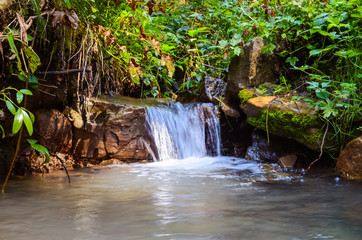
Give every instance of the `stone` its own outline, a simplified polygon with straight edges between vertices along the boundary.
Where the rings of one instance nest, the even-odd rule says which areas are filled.
[[[204,81],[205,93],[209,101],[216,105],[218,105],[220,100],[222,99],[226,88],[226,84],[222,79],[218,79],[206,76]]]
[[[123,164],[123,162],[117,159],[107,159],[109,160],[104,160],[99,164],[102,166],[117,165]]]
[[[63,112],[63,113],[73,125],[75,128],[80,129],[82,128],[84,123],[82,117],[80,113],[73,109],[67,106]]]
[[[279,65],[277,56],[274,54],[265,54],[261,52],[264,45],[263,38],[257,37],[243,47],[243,50],[239,56],[234,56],[231,61],[227,78],[226,98],[228,99],[229,103],[234,103],[239,104],[239,100],[238,95],[239,91],[245,88],[250,87],[255,87],[266,82],[275,82],[279,77]]]
[[[278,163],[283,168],[306,168],[309,164],[311,160],[317,158],[318,153],[311,150],[302,144],[292,139],[288,139],[283,137],[272,135],[270,136],[269,143],[265,131],[260,130],[256,129],[252,134],[251,146],[248,147],[245,158],[248,159],[260,162],[274,163]]]
[[[293,139],[301,143],[315,151],[320,151],[321,139],[324,132],[323,127],[323,123],[319,118],[316,110],[306,103],[301,101],[292,101],[290,97],[282,97],[282,98],[271,96],[266,96],[262,97],[250,98],[248,101],[240,106],[246,115],[248,123],[257,128],[268,132],[272,134]],[[327,141],[325,145],[328,146],[332,144]]]
[[[362,136],[359,137],[354,139],[348,143],[344,149],[340,154],[337,161],[337,168],[341,175],[341,176],[350,179],[362,180]]]
[[[35,111],[35,121],[34,126],[36,130],[37,139],[39,143],[45,146],[47,145],[52,153],[69,153],[72,147],[72,139],[73,137],[72,126],[68,119],[60,112],[54,109],[46,110]]]
[[[297,156],[294,154],[289,154],[291,155],[287,155],[279,158],[278,163],[282,168],[293,168],[297,160]]]
[[[152,159],[151,155],[148,149],[154,149],[153,143],[145,127],[146,117],[145,107],[141,105],[121,104],[115,102],[91,98],[86,101],[86,122],[83,128],[74,128],[74,154],[76,158],[96,159],[100,160],[105,159],[118,159],[122,161],[139,161],[147,159]]]

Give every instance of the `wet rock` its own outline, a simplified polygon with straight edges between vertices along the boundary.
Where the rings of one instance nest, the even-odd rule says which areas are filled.
[[[225,91],[226,85],[226,84],[222,79],[218,79],[210,77],[205,77],[204,86],[205,84],[205,93],[209,101],[210,101],[216,105],[218,105],[220,100],[223,96]]]
[[[266,96],[262,97],[250,98],[246,103],[240,105],[247,116],[248,123],[257,128],[267,131],[272,134],[293,139],[303,144],[313,150],[319,151],[321,143],[321,137],[324,133],[323,128],[323,124],[317,115],[317,112],[310,106],[304,102],[300,101],[291,101],[290,97],[277,98],[273,96]]]
[[[282,168],[293,168],[296,162],[297,158],[298,157],[294,154],[289,154],[291,155],[287,155],[279,158],[278,163]]]
[[[67,106],[63,112],[63,113],[68,119],[72,124],[74,127],[79,129],[82,128],[84,123],[82,117],[80,113],[73,109]]]
[[[231,59],[227,81],[226,96],[230,103],[236,102],[237,103],[239,102],[238,95],[239,91],[247,87],[254,87],[266,82],[274,82],[278,79],[279,75],[279,66],[277,57],[273,54],[267,54],[261,53],[264,43],[263,39],[259,37],[255,37],[253,41],[247,44],[243,48],[243,50],[239,56],[236,56]]]
[[[147,147],[153,146],[145,126],[146,117],[145,114],[145,108],[142,106],[135,106],[106,101],[98,99],[90,99],[87,102],[87,119],[83,128],[79,129],[75,128],[74,133],[74,155],[79,158],[96,159],[108,159],[113,158],[123,160],[130,160],[137,161],[147,159],[152,159]]]
[[[349,142],[338,158],[337,163],[337,168],[341,175],[344,177],[351,179],[362,179],[362,136],[359,137]]]
[[[294,140],[272,135],[271,134],[269,143],[265,132],[260,130],[255,130],[252,135],[252,142],[250,147],[248,147],[245,158],[248,159],[262,162],[285,164],[281,167],[286,168],[294,167],[297,168],[304,168],[308,166],[310,162],[314,160],[317,156],[319,154],[311,150]]]
[[[103,160],[100,164],[100,165],[104,166],[113,165],[117,165],[115,164],[119,165],[124,163],[123,162],[117,159],[111,159],[107,160]]]
[[[35,113],[35,121],[34,125],[38,135],[37,138],[40,144],[48,146],[50,151],[54,153],[67,153],[71,151],[72,145],[72,139],[73,135],[72,130],[72,125],[68,120],[62,113],[54,109],[49,110],[40,110]]]

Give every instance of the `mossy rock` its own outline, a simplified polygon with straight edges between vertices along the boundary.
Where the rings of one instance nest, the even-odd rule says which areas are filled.
[[[276,135],[285,137],[292,138],[312,149],[318,151],[320,147],[321,141],[320,142],[323,132],[321,129],[323,125],[321,121],[315,116],[303,114],[302,115],[296,114],[291,111],[272,110],[268,111],[263,109],[257,117],[248,117],[248,123],[255,127],[269,132]]]
[[[273,96],[267,96],[263,97],[260,97],[249,99],[246,103],[241,105],[247,116],[247,120],[249,124],[257,128],[268,132],[275,135],[294,139],[305,145],[312,150],[319,151],[321,143],[322,136],[324,132],[323,128],[324,124],[319,118],[315,110],[304,102],[297,102],[293,101],[289,98],[277,98]]]
[[[238,95],[241,103],[245,103],[250,99],[256,97],[255,91],[252,91],[252,89],[244,89],[240,90]]]

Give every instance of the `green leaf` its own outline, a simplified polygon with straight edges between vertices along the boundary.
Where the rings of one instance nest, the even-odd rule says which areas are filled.
[[[310,52],[310,56],[319,55],[322,51],[323,53],[323,49],[316,49],[311,51]]]
[[[227,46],[228,42],[227,40],[221,40],[220,43],[220,48],[223,49]]]
[[[27,129],[28,132],[30,136],[33,134],[33,123],[27,112],[25,110],[21,109],[23,116],[23,120]]]
[[[23,101],[24,96],[20,91],[16,93],[16,97],[17,101],[19,104]]]
[[[296,57],[288,57],[286,60],[286,62],[292,64],[290,65],[295,66],[296,62],[297,62],[300,60]]]
[[[314,92],[316,92],[316,96],[322,99],[327,99],[329,95],[329,93],[324,89],[318,89]]]
[[[10,112],[14,115],[16,114],[16,110],[14,106],[11,102],[7,100],[6,103],[6,105]]]
[[[45,159],[44,163],[48,163],[50,159],[49,152],[47,148],[39,144],[31,144],[31,147],[35,150],[41,153],[43,153],[46,159]]]
[[[2,133],[2,138],[6,137],[5,136],[5,132],[4,129],[0,123],[0,129]]]
[[[20,129],[22,125],[23,121],[23,117],[22,110],[19,108],[16,113],[14,119],[12,130],[12,134],[15,135]]]
[[[69,10],[70,9],[72,8],[71,5],[71,4],[69,0],[64,0],[64,1],[66,4]]]
[[[11,51],[12,52],[14,53],[17,59],[17,67],[19,71],[19,72],[23,72],[22,67],[21,61],[19,56],[17,48],[14,41],[13,32],[12,32],[7,36],[7,40],[8,40]]]
[[[28,141],[30,145],[36,144],[38,141],[33,139],[27,139],[27,141]]]
[[[38,67],[39,66],[41,65],[40,59],[38,55],[36,54],[34,50],[23,43],[23,45],[24,51],[28,61],[29,67],[32,73],[34,73]]]
[[[27,89],[20,89],[19,91],[24,94],[27,95],[33,95],[31,91]]]
[[[235,47],[234,50],[234,54],[238,56],[239,56],[242,50],[240,47]]]

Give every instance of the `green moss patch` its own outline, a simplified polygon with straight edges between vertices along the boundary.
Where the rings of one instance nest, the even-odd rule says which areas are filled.
[[[302,114],[296,114],[290,111],[286,111],[270,110],[268,114],[268,131],[274,134],[287,137],[291,137],[313,149],[318,149],[320,140],[322,134],[320,129],[322,128],[323,124],[318,117],[312,115]],[[247,121],[253,126],[266,131],[266,124],[267,110],[262,110],[257,117],[249,117]]]
[[[250,99],[255,97],[255,94],[254,93],[247,90],[248,89],[242,89],[244,90],[240,90],[238,95],[241,101],[241,103],[245,103],[246,102]]]

